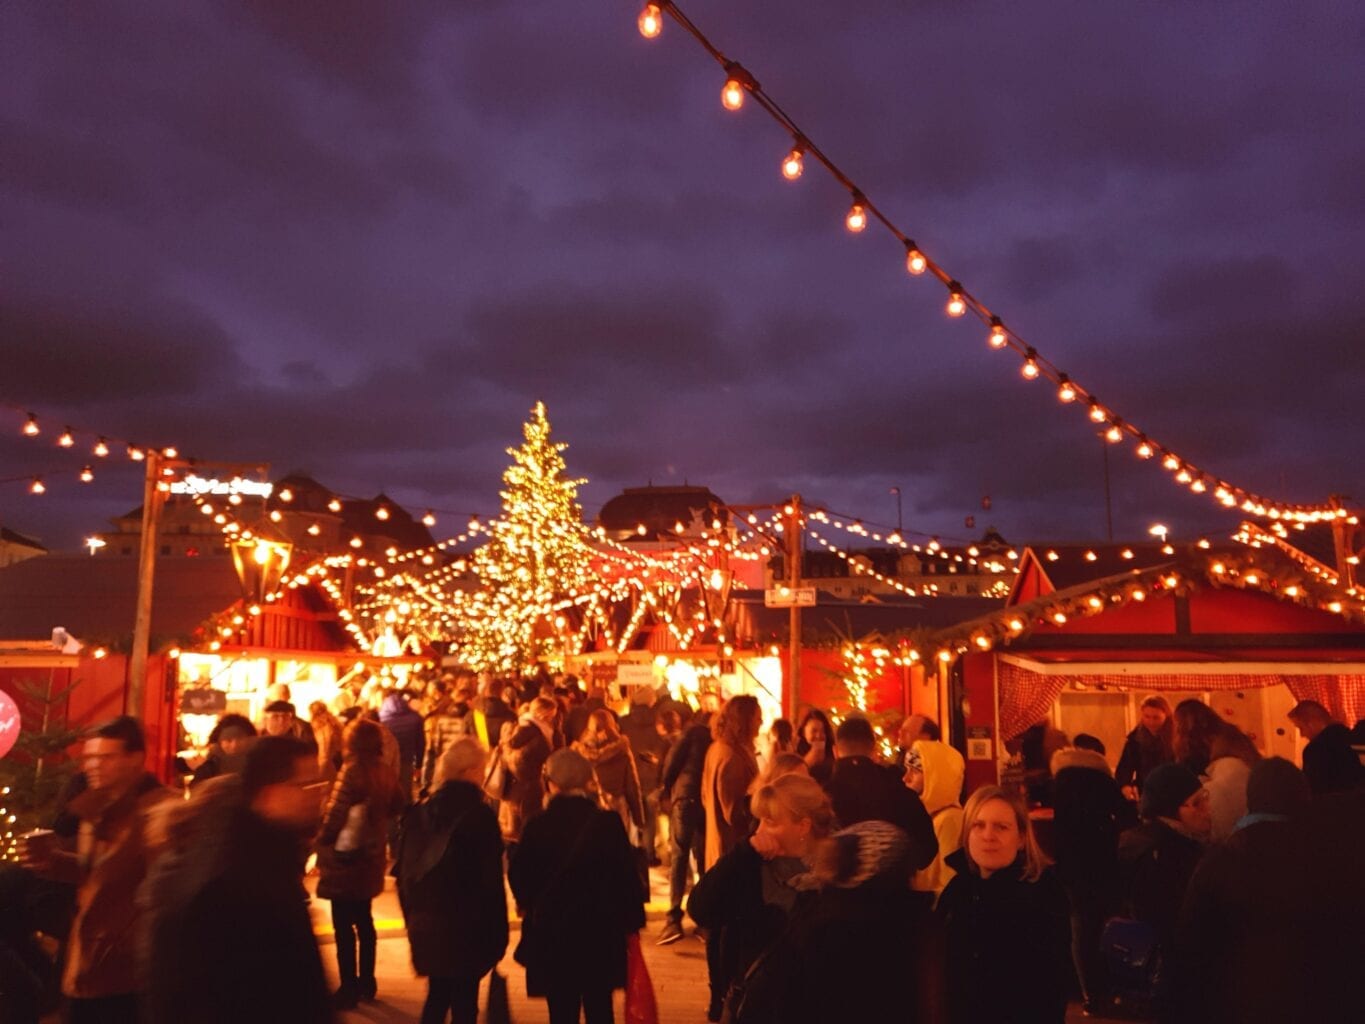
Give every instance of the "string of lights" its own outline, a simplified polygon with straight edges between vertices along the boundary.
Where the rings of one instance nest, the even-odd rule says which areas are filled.
[[[1197,494],[1208,493],[1225,508],[1239,508],[1247,514],[1271,520],[1318,522],[1345,517],[1350,513],[1335,500],[1314,504],[1299,504],[1277,501],[1232,483],[1200,467],[1165,444],[1156,441],[1131,420],[1100,401],[1093,392],[1040,353],[958,279],[929,255],[868,198],[867,192],[846,174],[777,103],[743,64],[726,56],[672,0],[645,3],[637,21],[640,33],[649,40],[661,36],[665,16],[673,18],[721,67],[726,77],[720,94],[723,107],[738,112],[750,98],[791,137],[791,147],[780,163],[782,176],[791,182],[801,178],[808,158],[820,164],[848,192],[851,202],[844,222],[850,233],[862,233],[874,219],[900,243],[908,272],[913,278],[928,274],[947,289],[946,314],[954,319],[972,313],[989,329],[986,340],[991,349],[1015,352],[1020,358],[1020,375],[1026,380],[1046,379],[1056,386],[1059,401],[1086,409],[1091,423],[1105,428],[1103,435],[1110,443],[1131,442],[1139,459],[1156,459],[1178,484]]]

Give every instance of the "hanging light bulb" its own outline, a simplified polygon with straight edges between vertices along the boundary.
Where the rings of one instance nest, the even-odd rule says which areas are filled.
[[[1102,423],[1106,421],[1108,417],[1104,409],[1100,406],[1096,400],[1092,399],[1090,403],[1089,416],[1092,421],[1096,423]]]
[[[1036,379],[1039,375],[1039,369],[1036,357],[1036,350],[1030,347],[1026,351],[1026,359],[1021,369],[1021,373],[1024,378],[1029,380]]]
[[[332,512],[336,513],[340,512],[342,508],[341,502],[338,499],[334,498],[329,501],[327,508]]]
[[[783,176],[787,179],[794,181],[801,177],[804,169],[803,164],[804,145],[799,139],[784,159],[781,166]]]
[[[28,417],[26,422],[22,429],[22,433],[26,436],[36,436],[41,432],[35,414],[28,412]]]
[[[436,526],[436,518],[432,512],[428,510],[422,518],[422,523],[428,528]]]
[[[1140,436],[1140,442],[1136,450],[1138,457],[1144,459],[1150,459],[1154,453],[1153,447],[1144,436]]]
[[[1180,460],[1173,454],[1168,452],[1164,454],[1163,461],[1164,468],[1170,471],[1174,471],[1180,468]]]
[[[80,472],[79,477],[82,482],[87,483],[91,482],[94,477],[93,471],[91,466],[85,465]]]
[[[1058,397],[1061,402],[1065,403],[1069,403],[1074,401],[1076,397],[1076,392],[1074,387],[1066,374],[1060,374],[1058,378]]]
[[[1106,440],[1111,443],[1119,443],[1123,437],[1123,431],[1121,425],[1121,421],[1116,419],[1109,427],[1105,433]]]
[[[639,16],[637,23],[641,35],[648,39],[654,39],[660,35],[663,25],[663,19],[661,10],[658,4],[648,2],[643,8]]]
[[[846,218],[846,228],[853,233],[861,233],[867,225],[867,215],[864,197],[859,193],[854,192],[853,201]]]
[[[322,530],[317,522],[311,524],[307,529],[307,533],[312,536],[319,536]]]
[[[109,453],[109,449],[105,438],[100,437],[95,445],[93,449],[93,454],[98,457],[106,457]]]
[[[966,304],[963,287],[958,281],[951,281],[948,286],[950,294],[946,309],[947,314],[952,317],[962,317],[966,311]]]
[[[912,240],[906,240],[906,264],[907,270],[911,275],[918,276],[923,274],[927,267],[927,259]]]
[[[736,62],[728,62],[725,67],[727,79],[722,91],[722,101],[727,110],[738,111],[743,106],[746,91],[757,86],[753,79],[743,67]]]
[[[179,456],[178,449],[174,447],[168,447],[162,450],[163,457],[170,459],[174,459]]]
[[[991,325],[991,330],[988,340],[989,345],[994,348],[999,349],[1005,347],[1008,341],[1008,336],[1003,324],[998,316],[992,316],[990,321]]]
[[[145,458],[145,453],[138,447],[130,443],[127,447],[127,453],[129,458],[133,461],[143,461]]]
[[[65,427],[63,432],[59,437],[57,441],[58,446],[65,448],[69,448],[75,445],[74,438],[70,427]]]
[[[29,489],[31,494],[38,495],[45,493],[46,489],[41,477],[34,477]]]
[[[390,517],[390,511],[386,506],[382,506],[377,507],[374,513],[375,517],[382,521],[387,521]]]

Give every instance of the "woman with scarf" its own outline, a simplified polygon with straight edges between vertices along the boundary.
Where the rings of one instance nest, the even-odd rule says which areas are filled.
[[[602,807],[616,811],[629,836],[633,827],[638,830],[643,829],[645,818],[642,793],[634,754],[629,739],[622,735],[612,714],[604,709],[596,709],[589,715],[581,736],[571,746],[591,764]]]

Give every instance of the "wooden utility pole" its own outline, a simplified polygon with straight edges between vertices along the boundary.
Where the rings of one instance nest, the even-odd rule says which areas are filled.
[[[1357,551],[1357,536],[1358,524],[1348,521],[1356,516],[1338,516],[1333,517],[1330,522],[1333,537],[1336,566],[1342,586],[1348,589],[1355,586],[1359,575],[1357,571],[1360,556],[1365,550]],[[1330,506],[1335,511],[1348,508],[1346,503],[1349,499],[1333,494],[1329,499]]]
[[[150,632],[155,566],[159,540],[159,526],[164,497],[164,493],[159,486],[161,481],[161,455],[153,449],[146,449],[144,497],[141,531],[135,623],[128,669],[128,682],[125,691],[125,713],[141,718],[143,711]]]
[[[789,609],[789,650],[790,678],[783,687],[783,715],[790,721],[795,720],[801,683],[802,623],[802,609],[794,600]],[[793,495],[789,504],[790,511],[786,527],[788,584],[794,594],[801,586],[803,545],[801,496]]]

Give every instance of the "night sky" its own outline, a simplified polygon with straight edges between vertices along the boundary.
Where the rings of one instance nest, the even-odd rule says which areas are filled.
[[[1050,385],[1021,380],[1018,356],[990,351],[978,320],[946,318],[941,284],[907,276],[899,243],[875,227],[856,237],[842,227],[849,195],[811,161],[797,184],[778,173],[791,140],[751,103],[737,114],[720,107],[721,70],[671,21],[657,41],[640,38],[633,0],[492,0],[391,4],[350,0],[131,0],[95,5],[8,3],[0,11],[0,401],[39,413],[45,435],[23,439],[21,414],[0,409],[0,478],[42,472],[50,491],[33,498],[22,481],[0,485],[0,523],[64,549],[142,500],[137,468],[111,458],[89,486],[74,479],[87,457],[52,446],[63,422],[216,460],[270,461],[277,475],[300,469],[349,496],[386,492],[415,509],[494,512],[499,475],[532,403],[544,399],[590,513],[625,485],[701,482],[732,503],[780,500],[791,492],[871,522],[895,524],[894,485],[903,488],[905,528],[965,538],[994,523],[1012,540],[1104,538],[1103,446],[1081,408],[1060,406]],[[1041,352],[1150,435],[1231,482],[1283,501],[1321,502],[1333,491],[1365,499],[1365,129],[1365,6],[1351,2],[966,2],[962,0],[689,0],[682,9],[758,79],[879,206]],[[1137,538],[1159,519],[1183,536],[1230,533],[1238,517],[1179,489],[1127,444],[1109,448],[1117,534]]]

